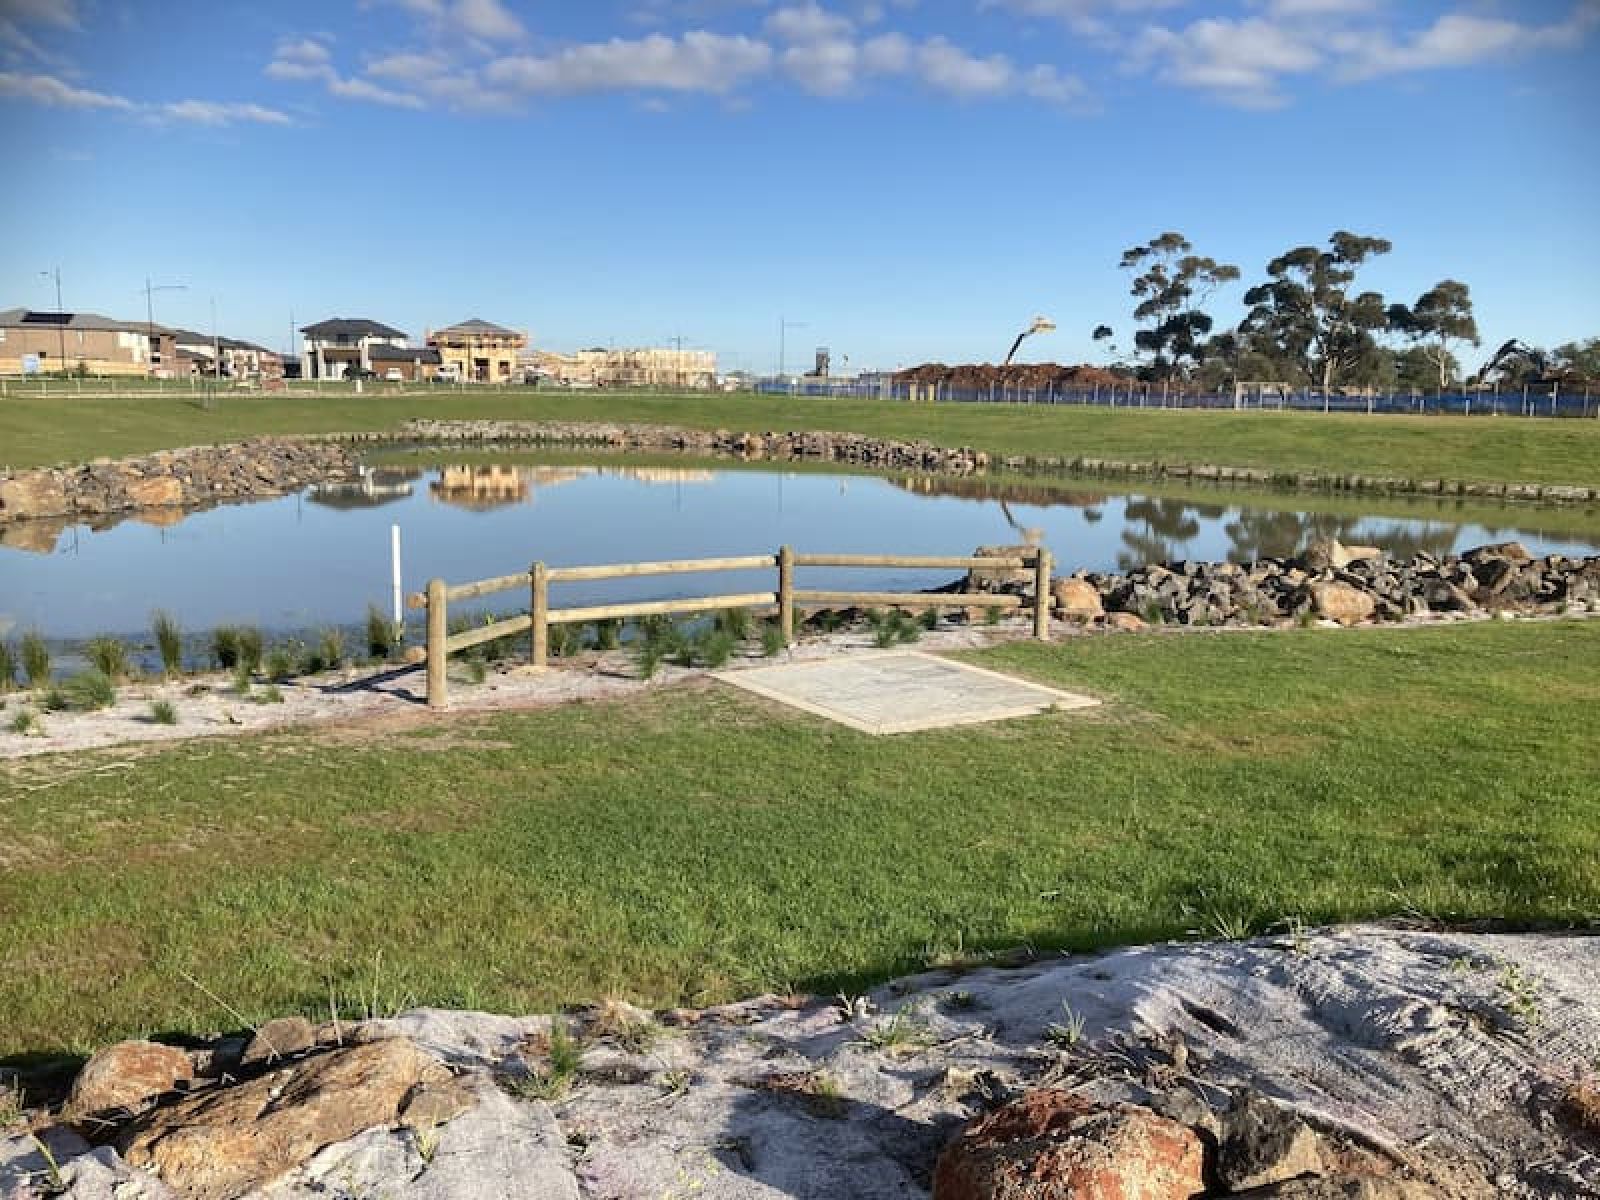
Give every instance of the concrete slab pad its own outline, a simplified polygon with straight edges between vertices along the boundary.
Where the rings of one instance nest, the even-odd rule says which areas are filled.
[[[893,651],[878,653],[718,673],[722,681],[870,734],[892,734],[1020,717],[1046,711],[1091,707],[1100,703],[1093,698],[1055,689],[989,670],[919,652]]]

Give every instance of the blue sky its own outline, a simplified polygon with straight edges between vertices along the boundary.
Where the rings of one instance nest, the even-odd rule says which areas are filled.
[[[1407,303],[1442,277],[1471,285],[1487,351],[1508,336],[1548,345],[1600,333],[1600,1],[1417,0],[948,0],[642,0],[540,5],[513,0],[283,0],[277,3],[0,0],[0,123],[7,154],[0,306],[54,307],[53,282],[39,273],[60,266],[67,307],[139,317],[144,279],[188,287],[155,295],[157,321],[209,329],[213,302],[224,332],[284,347],[291,326],[333,315],[369,316],[411,332],[476,316],[529,330],[537,346],[661,344],[671,337],[719,352],[724,367],[772,371],[785,316],[791,370],[824,343],[853,368],[999,358],[1034,312],[1059,322],[1024,355],[1072,362],[1095,357],[1089,331],[1104,321],[1132,341],[1122,250],[1171,228],[1245,275],[1210,304],[1221,328],[1239,319],[1241,292],[1276,254],[1344,229],[1391,238],[1396,248],[1360,281]]]

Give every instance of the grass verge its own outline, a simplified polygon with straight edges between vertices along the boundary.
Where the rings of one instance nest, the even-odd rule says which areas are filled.
[[[1589,485],[1600,475],[1600,421],[1195,411],[1004,405],[912,405],[896,402],[717,394],[555,393],[526,390],[355,395],[342,389],[319,396],[228,395],[208,412],[188,395],[146,394],[95,399],[17,394],[0,406],[0,445],[11,468],[69,462],[268,434],[395,429],[407,418],[640,421],[711,429],[827,429],[975,447],[999,454],[1101,458],[1420,478]]]
[[[1107,698],[1099,711],[876,739],[706,683],[620,702],[394,727],[301,732],[19,761],[0,768],[0,1052],[77,1050],[137,1032],[226,1028],[232,1021],[188,976],[253,1020],[297,1010],[326,1014],[330,994],[526,1011],[613,994],[648,1005],[703,1004],[767,989],[805,988],[831,994],[985,947],[1086,948],[1200,931],[1257,929],[1290,915],[1311,922],[1402,913],[1447,919],[1583,922],[1600,915],[1600,808],[1589,714],[1600,700],[1600,621],[1401,630],[1113,637],[1005,646],[974,656],[983,664]]]

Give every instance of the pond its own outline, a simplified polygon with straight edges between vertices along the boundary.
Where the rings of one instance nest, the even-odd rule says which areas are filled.
[[[1536,553],[1600,553],[1600,513],[1438,500],[1390,501],[1212,489],[1162,493],[1070,478],[958,479],[857,474],[680,461],[672,466],[599,461],[505,459],[370,467],[357,484],[318,488],[298,496],[189,513],[135,515],[104,529],[37,522],[0,529],[0,635],[35,627],[56,640],[103,633],[146,637],[152,609],[170,610],[191,631],[240,622],[282,633],[358,623],[370,603],[390,607],[390,526],[402,529],[404,589],[419,590],[431,575],[457,582],[516,572],[538,558],[554,565],[769,553],[786,543],[807,552],[968,554],[976,547],[1039,539],[1055,553],[1059,570],[1119,568],[1172,559],[1235,560],[1290,554],[1316,535],[1381,546],[1397,555],[1440,554],[1515,537]],[[563,584],[552,600],[559,605],[772,589],[773,572]],[[803,573],[801,586],[904,591],[943,583],[954,573],[817,569]],[[526,606],[526,596],[506,592],[498,607]]]

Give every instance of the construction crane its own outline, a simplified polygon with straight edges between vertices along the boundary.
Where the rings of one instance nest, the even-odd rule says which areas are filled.
[[[1002,366],[1009,366],[1014,356],[1024,339],[1030,335],[1054,331],[1056,326],[1052,319],[1042,316],[1035,316],[1030,326],[1017,336],[1003,362]]]

